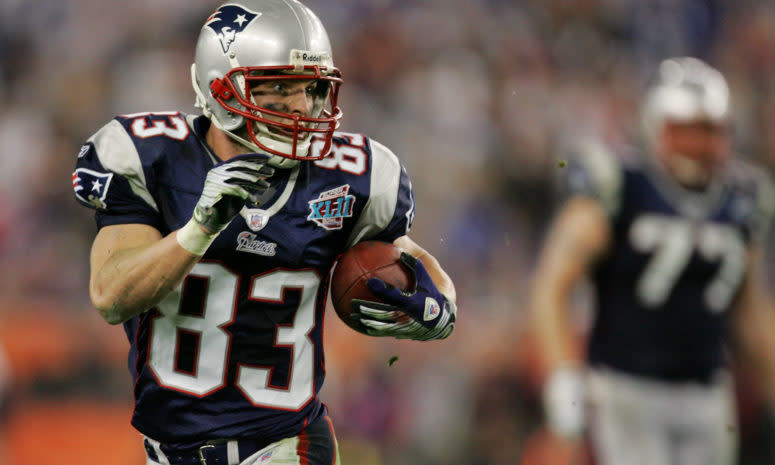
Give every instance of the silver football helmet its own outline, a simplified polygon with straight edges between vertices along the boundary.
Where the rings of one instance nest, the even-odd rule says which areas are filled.
[[[726,81],[720,72],[698,59],[687,57],[665,59],[660,65],[656,81],[647,92],[642,111],[642,121],[647,144],[652,152],[681,184],[693,188],[705,188],[728,158],[728,128],[730,124],[730,92]]]
[[[193,87],[196,93],[196,104],[213,123],[232,138],[251,150],[272,155],[270,164],[277,167],[290,167],[302,160],[316,160],[325,157],[330,151],[333,134],[339,125],[342,113],[337,103],[342,74],[334,67],[329,39],[321,22],[311,10],[295,0],[237,0],[224,3],[209,17],[201,29],[191,70]],[[256,105],[250,89],[263,81],[316,80],[311,115],[292,114]],[[311,156],[310,146],[313,139],[322,140],[322,149]]]
[[[656,82],[647,92],[643,108],[643,123],[648,136],[654,136],[665,121],[681,122],[706,121],[720,125],[727,125],[730,115],[730,93],[726,80],[720,72],[699,59],[690,57],[678,57],[664,60],[660,63]]]

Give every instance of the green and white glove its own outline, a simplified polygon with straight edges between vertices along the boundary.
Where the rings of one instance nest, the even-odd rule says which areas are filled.
[[[274,175],[274,168],[266,165],[269,157],[262,154],[253,153],[237,156],[216,165],[208,172],[200,198],[195,207],[191,220],[177,232],[178,243],[185,249],[195,255],[202,256],[218,234],[225,229],[242,208],[247,200],[254,202],[270,186],[266,179]]]

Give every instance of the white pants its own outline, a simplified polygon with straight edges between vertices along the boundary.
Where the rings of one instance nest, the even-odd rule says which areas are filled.
[[[589,431],[597,462],[601,465],[732,465],[735,461],[737,442],[737,428],[731,378],[726,374],[720,374],[716,383],[709,385],[694,383],[670,383],[632,376],[608,370],[590,369],[587,388],[590,411]]]

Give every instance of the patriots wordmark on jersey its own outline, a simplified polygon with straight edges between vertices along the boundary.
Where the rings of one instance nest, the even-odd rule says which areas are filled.
[[[318,396],[325,372],[322,342],[322,324],[330,268],[336,257],[358,241],[372,239],[392,241],[408,232],[414,216],[412,185],[398,160],[386,147],[360,134],[335,133],[332,153],[323,159],[275,171],[267,197],[257,209],[247,205],[214,242],[180,286],[154,308],[127,321],[124,325],[131,347],[128,365],[134,379],[135,410],[132,424],[145,435],[173,447],[186,448],[198,445],[205,438],[290,438],[326,412]],[[150,225],[166,235],[182,226],[190,219],[208,172],[216,162],[203,137],[210,123],[207,118],[171,112],[127,115],[113,119],[86,142],[79,155],[72,181],[77,201],[96,210],[97,227],[135,223]],[[321,150],[314,141],[311,150]]]
[[[749,245],[763,239],[772,216],[774,196],[772,185],[765,173],[739,160],[733,161],[705,192],[696,192],[682,188],[652,162],[641,156],[629,157],[627,162],[598,147],[584,152],[570,161],[567,182],[572,194],[594,197],[609,214],[612,233],[611,247],[591,272],[596,300],[596,311],[590,336],[588,356],[592,365],[602,365],[633,374],[671,380],[708,380],[724,363],[724,345],[728,332],[728,318],[743,283]]]

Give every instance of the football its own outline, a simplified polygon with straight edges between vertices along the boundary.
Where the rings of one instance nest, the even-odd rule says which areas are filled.
[[[350,303],[352,299],[360,299],[376,301],[381,301],[367,287],[366,282],[373,277],[381,279],[385,282],[401,289],[407,289],[411,286],[412,280],[409,270],[400,262],[401,249],[390,243],[378,241],[365,241],[357,244],[345,252],[336,262],[331,281],[331,288],[332,304],[337,314],[344,323],[359,332],[365,333],[365,327],[358,321],[350,318],[351,310]]]

